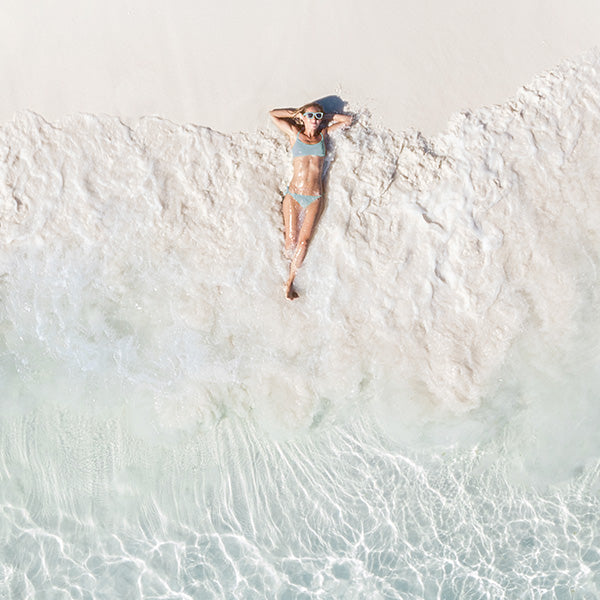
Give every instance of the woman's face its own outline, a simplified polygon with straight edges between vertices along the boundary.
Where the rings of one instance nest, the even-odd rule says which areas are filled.
[[[317,130],[321,123],[322,119],[317,119],[314,113],[321,113],[321,109],[316,106],[309,106],[304,112],[302,116],[306,132],[313,132]]]

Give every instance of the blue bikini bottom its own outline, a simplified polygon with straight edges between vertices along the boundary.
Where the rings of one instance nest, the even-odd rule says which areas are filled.
[[[301,207],[306,208],[316,200],[320,199],[322,195],[316,195],[316,196],[296,194],[289,191],[289,187],[285,194],[289,194]]]

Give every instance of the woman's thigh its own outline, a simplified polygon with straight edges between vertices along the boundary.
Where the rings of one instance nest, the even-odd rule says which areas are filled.
[[[293,235],[297,233],[299,216],[301,207],[292,197],[290,194],[286,194],[282,203],[282,208],[285,231],[286,235]]]
[[[299,239],[305,241],[309,240],[312,234],[320,209],[320,200],[315,200],[305,209],[299,234]]]

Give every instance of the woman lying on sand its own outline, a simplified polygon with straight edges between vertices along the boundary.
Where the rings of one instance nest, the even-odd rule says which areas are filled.
[[[270,111],[270,115],[277,127],[288,136],[291,146],[293,158],[293,175],[282,203],[285,233],[285,243],[286,255],[291,259],[289,275],[286,285],[286,298],[293,299],[297,297],[293,284],[297,270],[303,262],[320,208],[322,195],[322,180],[324,159],[326,152],[326,135],[337,128],[349,126],[352,122],[352,116],[336,114],[326,116],[322,107],[317,103],[309,103],[298,109],[275,109]]]

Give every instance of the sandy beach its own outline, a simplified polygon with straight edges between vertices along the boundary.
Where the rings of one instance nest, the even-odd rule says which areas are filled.
[[[256,599],[483,600],[600,598],[600,177],[600,49],[593,49],[600,26],[598,1],[516,0],[485,2],[267,3],[142,0],[6,2],[1,13],[0,147],[0,599],[252,600]],[[325,153],[301,140],[299,159],[266,111],[331,95],[361,118],[326,137]],[[298,300],[286,299],[291,264],[286,256],[282,204],[294,171],[320,215],[295,284]]]
[[[0,102],[0,120],[7,121],[19,110],[32,110],[51,120],[73,113],[107,113],[127,120],[154,114],[177,122],[202,124],[224,132],[249,131],[268,126],[266,111],[275,106],[285,106],[336,94],[353,109],[368,108],[376,122],[399,132],[412,127],[431,135],[443,129],[452,113],[472,107],[503,102],[539,73],[594,46],[600,26],[600,9],[594,0],[577,0],[569,4],[556,0],[545,2],[508,0],[500,4],[462,0],[446,3],[429,1],[419,4],[386,0],[372,5],[331,0],[327,2],[283,3],[230,1],[215,3],[178,0],[168,6],[157,0],[110,0],[79,3],[62,0],[56,3],[5,2],[2,12],[3,59],[0,64],[3,86]]]

